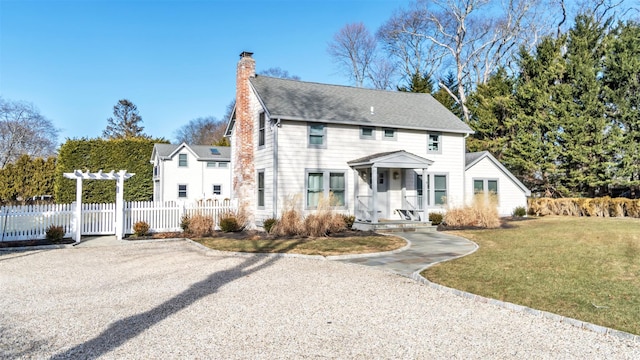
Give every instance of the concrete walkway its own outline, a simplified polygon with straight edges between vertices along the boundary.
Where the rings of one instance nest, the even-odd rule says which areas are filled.
[[[403,232],[401,233],[393,233],[393,235],[399,236],[410,242],[410,246],[407,250],[391,253],[369,256],[361,256],[337,260],[338,261],[358,264],[385,269],[404,276],[411,277],[414,273],[419,272],[428,267],[440,262],[453,259],[470,254],[478,249],[478,245],[471,241],[463,238],[438,232]]]

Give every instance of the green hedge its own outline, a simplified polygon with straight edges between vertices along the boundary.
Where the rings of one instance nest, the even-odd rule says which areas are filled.
[[[153,181],[152,177],[153,167],[149,160],[155,143],[168,141],[161,139],[151,139],[143,138],[110,140],[100,139],[68,139],[60,148],[57,161],[54,189],[54,195],[56,203],[70,203],[76,200],[76,180],[64,178],[63,173],[79,170],[94,172],[101,170],[105,172],[125,170],[136,175],[125,181],[124,192],[124,201],[148,201],[153,199]],[[83,180],[83,202],[92,203],[115,202],[115,190],[116,182],[112,180]]]
[[[615,198],[605,197],[599,198],[533,198],[529,199],[529,213],[533,215],[541,216],[550,215],[581,216],[604,217],[627,217],[640,218],[640,199]]]

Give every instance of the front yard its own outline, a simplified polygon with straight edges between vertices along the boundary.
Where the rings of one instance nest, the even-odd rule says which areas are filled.
[[[513,227],[490,230],[468,230],[451,232],[476,242],[480,247],[476,253],[457,260],[440,264],[425,271],[421,274],[431,281],[468,292],[566,316],[640,335],[640,219],[618,218],[545,217],[509,223]]]

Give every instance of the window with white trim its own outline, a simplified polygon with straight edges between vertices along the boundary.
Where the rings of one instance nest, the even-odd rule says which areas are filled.
[[[188,165],[187,154],[179,154],[178,161],[178,166],[181,167],[187,167]]]
[[[187,198],[187,184],[178,184],[178,198]]]
[[[216,166],[216,162],[212,161],[207,161],[206,165],[208,169],[209,168],[215,168]]]
[[[332,195],[332,202],[331,206],[336,207],[342,207],[346,206],[346,173],[343,171],[317,170],[319,171],[308,171],[306,178],[306,207],[310,209],[318,208],[317,207],[322,198],[328,199]]]
[[[213,188],[212,191],[213,195],[222,195],[222,185],[218,184],[213,184]]]
[[[442,152],[442,135],[439,133],[428,133],[428,142],[427,153],[441,154]]]

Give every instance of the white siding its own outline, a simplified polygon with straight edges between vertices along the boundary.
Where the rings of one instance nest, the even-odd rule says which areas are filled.
[[[166,160],[159,161],[159,177],[160,181],[156,182],[159,198],[154,195],[154,200],[159,201],[172,201],[185,200],[190,201],[202,199],[221,199],[230,198],[231,190],[231,166],[229,165],[225,168],[216,167],[212,168],[207,168],[207,161],[198,161],[194,154],[184,147],[180,152],[176,153],[174,157]],[[183,184],[187,185],[187,198],[178,198],[178,184]],[[182,167],[178,166],[179,162],[179,154],[187,154],[187,167]],[[222,185],[222,195],[218,196],[213,196],[213,184]]]
[[[298,194],[304,202],[305,190],[305,170],[340,170],[346,172],[346,199],[349,213],[354,213],[354,186],[356,179],[355,173],[346,162],[376,153],[403,150],[434,161],[429,173],[448,174],[448,200],[454,204],[462,204],[464,197],[464,137],[460,134],[442,134],[442,154],[427,154],[427,131],[396,129],[396,140],[382,140],[382,128],[376,128],[374,140],[360,138],[360,126],[327,124],[327,148],[317,149],[308,147],[308,138],[307,122],[282,121],[278,136],[278,187],[279,207],[277,214],[281,213],[283,202],[286,198]],[[401,207],[401,192],[402,176],[398,179],[393,179],[394,168],[389,170],[390,183],[390,208]],[[360,179],[358,187],[360,195],[366,194],[367,183]]]
[[[498,194],[499,204],[498,209],[500,216],[507,216],[512,215],[514,208],[521,206],[527,208],[527,198],[525,192],[515,183],[488,158],[484,158],[467,170],[465,175],[466,179],[465,193],[469,204],[472,200],[474,195],[473,179],[498,179]]]

